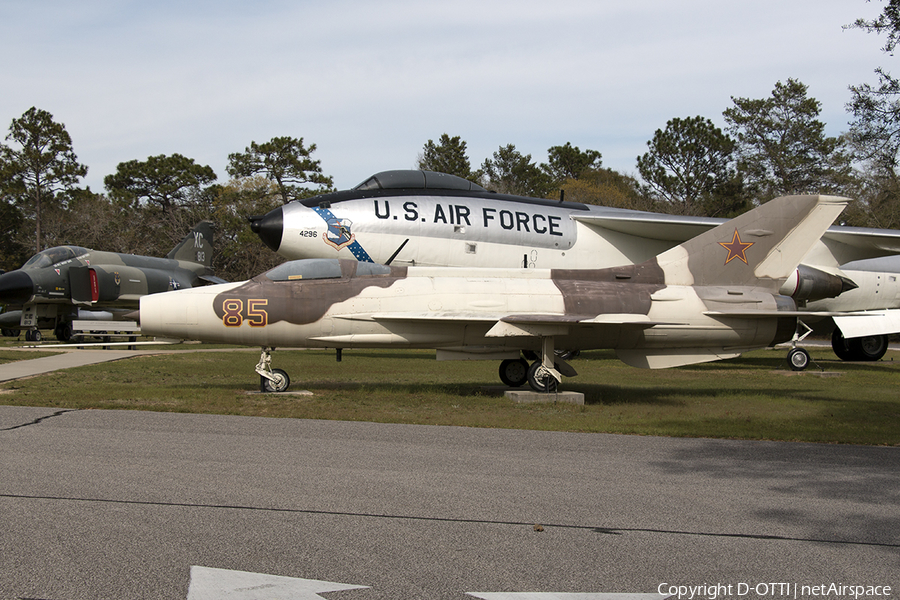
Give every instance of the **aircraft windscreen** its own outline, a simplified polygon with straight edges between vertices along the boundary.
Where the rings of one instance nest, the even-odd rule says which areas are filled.
[[[365,262],[358,262],[357,267],[356,276],[390,275],[391,271],[391,268],[382,264]]]
[[[62,246],[48,249],[41,252],[31,257],[23,266],[31,268],[43,268],[48,267],[63,261],[72,259],[88,252],[85,248],[77,247]]]
[[[284,263],[267,272],[266,276],[273,281],[285,281],[342,278],[342,271],[339,259],[303,259]]]
[[[330,279],[334,279],[343,277],[341,262],[337,259],[303,259],[284,263],[266,273],[266,277],[273,281],[284,281]],[[391,274],[391,267],[379,264],[360,261],[357,265],[356,276],[366,276],[387,275]]]
[[[362,191],[384,189],[438,189],[472,191],[486,191],[483,187],[460,177],[448,174],[430,171],[410,170],[396,170],[377,173],[352,189]]]

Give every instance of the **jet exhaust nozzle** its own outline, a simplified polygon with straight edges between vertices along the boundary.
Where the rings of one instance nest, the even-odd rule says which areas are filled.
[[[858,287],[854,282],[847,278],[825,272],[806,265],[800,265],[795,273],[796,277],[795,288],[791,296],[796,300],[812,301],[836,297],[845,292]]]

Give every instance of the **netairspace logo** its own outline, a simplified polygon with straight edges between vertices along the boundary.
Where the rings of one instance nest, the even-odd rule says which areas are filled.
[[[751,583],[744,582],[729,584],[678,585],[663,582],[658,586],[657,591],[660,595],[666,595],[670,598],[680,600],[718,600],[739,599],[756,600],[762,598],[788,598],[799,600],[822,598],[836,599],[885,598],[892,597],[892,586],[836,583],[804,584],[783,582]]]

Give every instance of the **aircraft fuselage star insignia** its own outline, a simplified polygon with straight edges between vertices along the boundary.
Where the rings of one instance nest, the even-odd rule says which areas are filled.
[[[746,250],[752,246],[755,242],[742,242],[738,231],[736,228],[731,242],[719,242],[720,245],[728,250],[728,255],[725,261],[725,265],[729,263],[735,258],[739,259],[747,265]]]

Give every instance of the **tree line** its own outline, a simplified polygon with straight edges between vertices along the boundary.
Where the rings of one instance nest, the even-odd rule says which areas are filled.
[[[847,110],[853,117],[848,131],[836,137],[826,136],[819,102],[808,95],[808,86],[795,79],[776,82],[770,96],[758,99],[732,97],[732,106],[723,109],[724,131],[703,115],[670,119],[647,143],[647,151],[636,158],[637,177],[603,167],[601,152],[567,143],[547,149],[547,161],[539,164],[512,144],[504,145],[473,169],[464,139],[446,133],[425,143],[417,158],[418,168],[454,174],[498,192],[684,215],[731,217],[780,195],[814,193],[845,195],[857,200],[841,218],[847,225],[900,229],[900,181],[897,170],[900,147],[900,82],[879,67],[879,84],[852,86]],[[88,167],[79,163],[69,133],[46,111],[33,107],[12,122],[4,144],[0,144],[0,269],[17,269],[32,253],[53,245],[73,244],[113,251],[164,256],[198,220],[212,220],[216,227],[215,272],[225,279],[240,280],[276,265],[280,259],[263,246],[247,225],[246,216],[265,213],[285,202],[333,191],[333,181],[312,156],[317,147],[300,138],[278,137],[263,143],[252,142],[241,152],[229,154],[226,169],[229,179],[222,185],[212,169],[178,153],[119,163],[115,173],[104,177],[105,194],[77,186]],[[892,54],[900,38],[900,0],[889,0],[880,16],[872,21],[860,20],[847,26],[887,35],[884,51]]]

